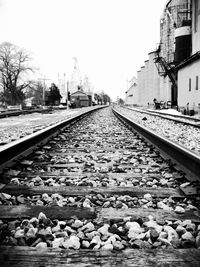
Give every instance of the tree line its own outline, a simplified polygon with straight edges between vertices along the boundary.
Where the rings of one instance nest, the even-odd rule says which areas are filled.
[[[51,105],[56,103],[60,103],[60,99],[62,98],[58,87],[53,82],[47,91],[45,85],[41,81],[27,80],[28,75],[37,71],[37,69],[31,65],[32,59],[29,52],[15,45],[8,42],[3,42],[0,46],[0,102],[6,105],[14,105],[23,104],[26,98],[35,98],[35,105],[45,105],[43,104]],[[110,103],[111,101],[109,96],[103,92],[99,94],[94,94],[94,97],[96,104],[103,104]],[[68,101],[70,96],[68,94]]]

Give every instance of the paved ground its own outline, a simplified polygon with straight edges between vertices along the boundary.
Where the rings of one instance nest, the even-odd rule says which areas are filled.
[[[23,115],[5,118],[0,119],[0,145],[3,145],[27,135],[56,123],[64,120],[82,112],[88,109],[90,109],[93,107],[88,107],[86,108],[82,108],[70,110],[58,110],[48,114],[34,113],[26,115]]]

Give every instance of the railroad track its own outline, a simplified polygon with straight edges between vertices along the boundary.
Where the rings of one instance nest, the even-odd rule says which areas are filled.
[[[200,215],[199,211],[200,203],[198,188],[193,186],[198,184],[198,168],[190,168],[186,165],[183,172],[182,160],[177,160],[177,154],[169,152],[178,146],[171,147],[166,151],[166,144],[156,141],[156,136],[150,138],[150,143],[146,141],[150,134],[144,129],[132,130],[137,126],[114,109],[114,114],[107,108],[95,112],[75,122],[73,117],[66,125],[58,125],[55,132],[51,126],[47,132],[43,131],[25,139],[15,143],[15,149],[10,145],[0,151],[0,155],[2,172],[1,177],[0,204],[0,258],[1,266],[131,266],[200,266]],[[193,160],[199,165],[199,158],[184,150],[184,161],[194,156]],[[145,139],[137,134],[145,134]],[[178,156],[180,157],[181,149],[179,148]],[[152,143],[160,149],[155,148]],[[63,130],[58,130],[62,126]]]
[[[27,110],[20,110],[12,111],[0,112],[0,119],[3,118],[5,118],[15,116],[24,115],[34,113],[48,113],[52,111],[52,110],[48,108],[49,109],[43,109]]]
[[[189,125],[195,127],[200,128],[200,120],[198,118],[187,116],[175,114],[163,113],[160,112],[155,110],[142,110],[125,106],[123,107],[129,110],[132,110],[139,113],[151,115],[156,116],[161,118],[166,119],[173,121],[177,123],[181,123],[187,125]]]

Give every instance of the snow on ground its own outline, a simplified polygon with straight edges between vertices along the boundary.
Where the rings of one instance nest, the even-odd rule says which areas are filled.
[[[158,112],[163,113],[175,115],[182,115],[182,113],[177,111],[178,110],[172,109],[165,109],[161,110]]]

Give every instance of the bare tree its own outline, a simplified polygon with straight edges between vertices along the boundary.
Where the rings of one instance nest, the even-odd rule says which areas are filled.
[[[45,87],[44,89],[44,84],[40,81],[35,81],[33,80],[31,84],[25,89],[24,94],[25,92],[25,97],[28,98],[32,97],[34,98],[33,103],[36,105],[43,105],[44,103],[43,95],[44,93]]]
[[[2,100],[7,104],[14,105],[22,103],[24,99],[24,94],[23,90],[29,86],[31,82],[29,81],[24,81],[25,75],[28,72],[34,70],[28,64],[31,59],[29,55],[25,50],[18,47],[17,46],[7,42],[5,42],[0,45],[0,83],[3,89]]]

